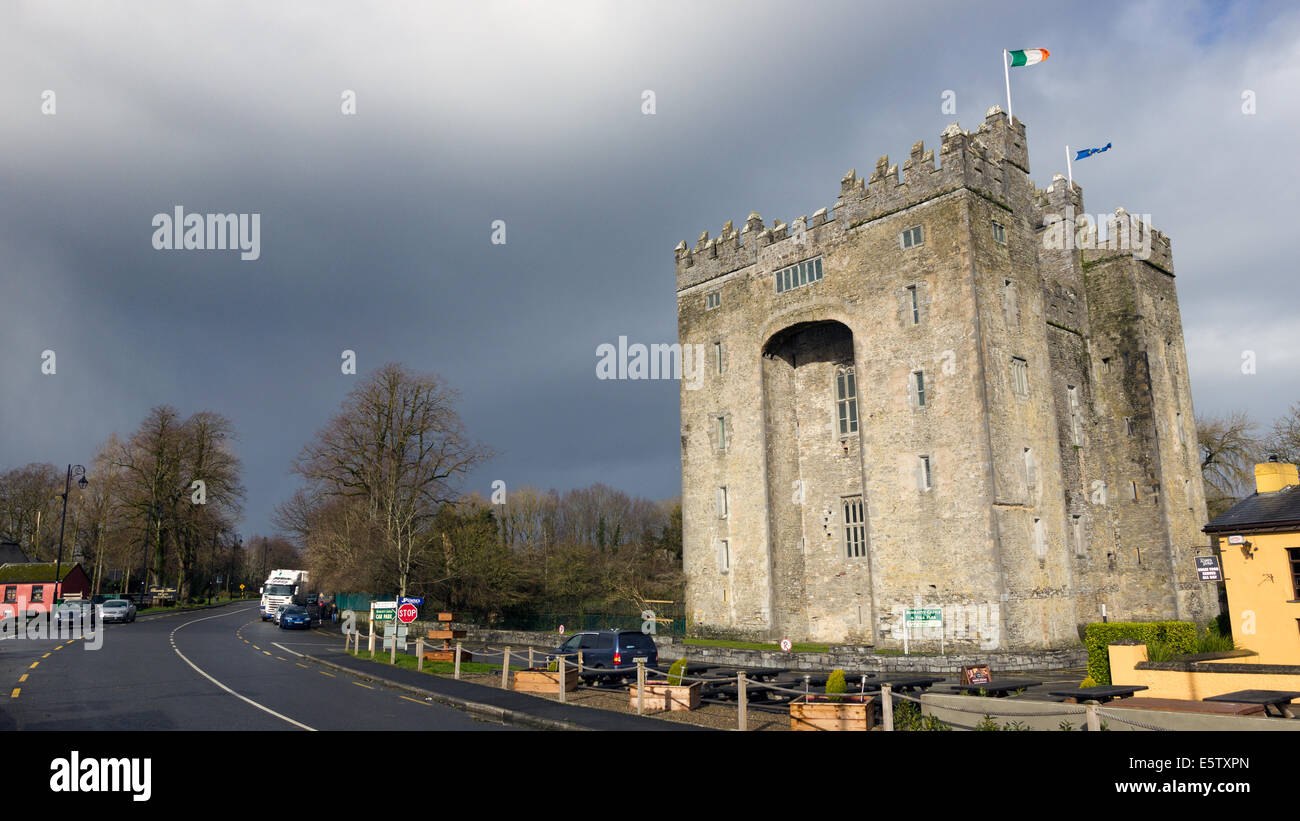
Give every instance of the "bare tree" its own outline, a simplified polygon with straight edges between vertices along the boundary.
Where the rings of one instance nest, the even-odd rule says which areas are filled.
[[[376,525],[393,570],[400,596],[406,594],[413,567],[429,549],[434,535],[423,526],[444,505],[456,501],[456,486],[465,473],[491,453],[486,447],[468,439],[453,405],[458,394],[434,374],[414,374],[398,363],[388,363],[364,379],[347,397],[341,410],[304,449],[293,468],[309,483],[309,491],[323,497],[343,497],[361,501],[369,519]]]
[[[1201,469],[1207,492],[1207,508],[1211,518],[1228,509],[1235,500],[1248,493],[1253,483],[1253,465],[1257,459],[1259,444],[1253,433],[1257,426],[1244,411],[1236,411],[1223,416],[1200,417],[1197,421],[1197,435],[1201,458]]]
[[[1300,463],[1300,402],[1292,405],[1288,411],[1276,420],[1266,440],[1265,448],[1268,454],[1277,456],[1281,462]]]

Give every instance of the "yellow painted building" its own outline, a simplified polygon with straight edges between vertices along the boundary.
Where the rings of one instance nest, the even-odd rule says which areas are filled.
[[[1257,652],[1251,660],[1260,664],[1300,664],[1300,476],[1295,465],[1272,461],[1255,466],[1256,492],[1210,522],[1203,530],[1213,538],[1221,558],[1235,645]]]

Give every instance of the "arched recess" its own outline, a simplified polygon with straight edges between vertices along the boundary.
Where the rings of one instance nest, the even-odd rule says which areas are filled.
[[[766,455],[772,627],[776,635],[817,639],[819,635],[851,636],[869,642],[872,624],[867,509],[863,480],[860,385],[857,380],[854,335],[847,325],[835,319],[799,319],[771,333],[763,343],[762,356],[765,451]]]

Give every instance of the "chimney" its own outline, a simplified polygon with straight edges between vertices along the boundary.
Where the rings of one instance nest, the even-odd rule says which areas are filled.
[[[1270,456],[1269,461],[1255,465],[1256,489],[1258,493],[1267,493],[1279,491],[1289,486],[1300,485],[1300,474],[1295,464],[1279,462],[1276,456]]]

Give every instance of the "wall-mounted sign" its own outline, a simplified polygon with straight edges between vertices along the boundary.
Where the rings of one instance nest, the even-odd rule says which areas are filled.
[[[1244,536],[1240,535],[1230,535],[1228,538],[1228,544],[1233,545],[1240,545],[1244,543]]]
[[[909,623],[932,624],[942,624],[943,620],[942,615],[942,610],[939,608],[915,608],[905,610],[905,621]]]
[[[1223,581],[1223,576],[1219,558],[1216,556],[1199,556],[1195,558],[1198,579],[1201,581]]]

